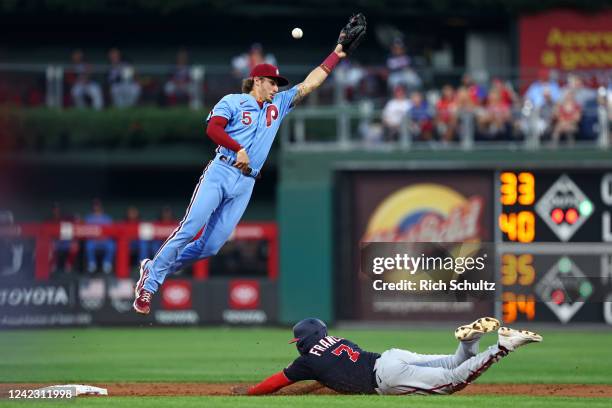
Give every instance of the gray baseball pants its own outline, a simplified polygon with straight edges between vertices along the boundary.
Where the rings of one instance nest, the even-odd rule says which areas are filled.
[[[399,349],[391,349],[384,352],[376,362],[375,367],[376,380],[378,385],[377,392],[384,395],[421,394],[451,394],[463,388],[469,384],[501,358],[508,354],[507,351],[500,349],[496,344],[490,347],[482,353],[478,353],[479,340],[460,342],[454,355],[425,355]]]

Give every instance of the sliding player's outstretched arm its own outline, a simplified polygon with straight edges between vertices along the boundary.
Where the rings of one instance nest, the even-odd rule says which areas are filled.
[[[264,395],[273,393],[286,386],[293,384],[294,382],[288,379],[283,370],[272,375],[256,385],[250,386],[241,385],[232,388],[232,393],[238,395]]]

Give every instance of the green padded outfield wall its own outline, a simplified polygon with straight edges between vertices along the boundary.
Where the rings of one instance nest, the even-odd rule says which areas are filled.
[[[333,276],[333,231],[334,227],[333,200],[333,172],[339,165],[351,163],[376,166],[381,164],[405,166],[411,164],[427,163],[428,167],[434,166],[436,162],[447,168],[455,163],[464,167],[466,163],[478,165],[493,163],[498,166],[529,166],[535,164],[549,163],[556,166],[587,164],[591,162],[612,162],[612,151],[569,150],[532,152],[528,151],[497,151],[468,152],[454,151],[423,151],[388,153],[368,152],[282,152],[279,162],[280,177],[279,181],[277,214],[280,231],[281,259],[279,316],[281,323],[292,324],[305,317],[315,316],[327,321],[334,321]]]

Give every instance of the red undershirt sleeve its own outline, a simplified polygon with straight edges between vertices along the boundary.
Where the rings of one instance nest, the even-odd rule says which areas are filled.
[[[229,136],[229,135],[225,130],[228,120],[225,118],[218,116],[213,116],[209,121],[207,126],[206,133],[211,140],[215,143],[219,145],[227,148],[235,152],[237,152],[242,149],[241,145]]]
[[[284,387],[293,383],[293,381],[290,381],[286,376],[283,371],[281,371],[275,374],[274,374],[266,379],[260,383],[248,389],[248,395],[260,395],[269,394],[275,392]]]

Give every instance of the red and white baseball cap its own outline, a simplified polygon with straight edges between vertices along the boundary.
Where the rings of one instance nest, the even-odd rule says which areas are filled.
[[[275,80],[279,86],[285,86],[289,84],[288,80],[280,75],[278,67],[271,64],[263,63],[255,66],[251,71],[250,76],[251,78],[258,77],[267,77]]]

